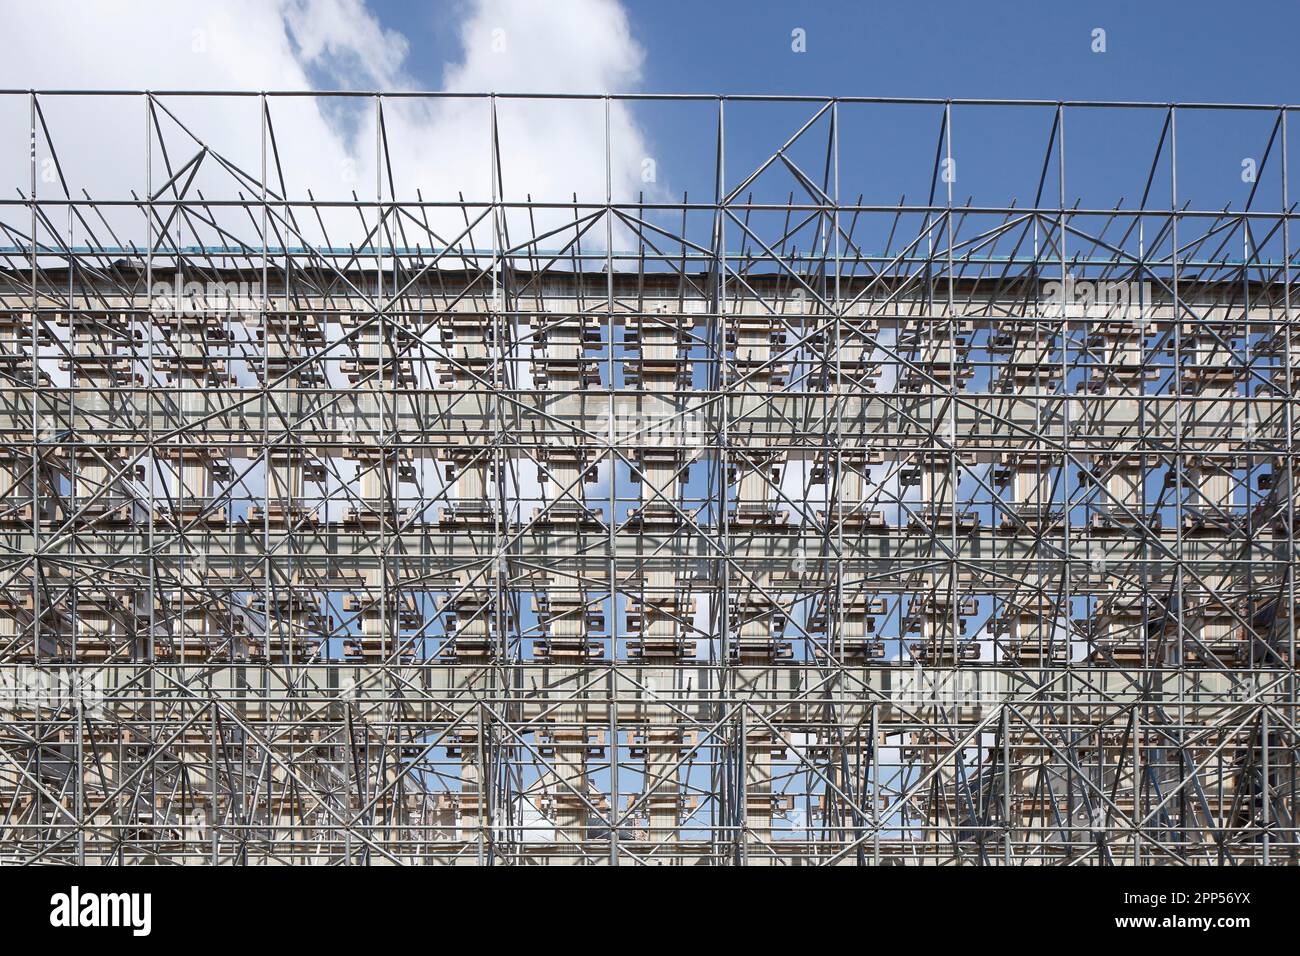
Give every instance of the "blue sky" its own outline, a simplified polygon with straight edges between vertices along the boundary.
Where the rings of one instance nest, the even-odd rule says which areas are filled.
[[[622,88],[643,92],[752,93],[855,96],[1290,104],[1300,100],[1294,43],[1300,27],[1300,4],[1278,0],[1245,6],[1205,0],[1071,3],[1018,0],[984,3],[926,1],[800,4],[762,0],[740,4],[633,0],[625,3],[631,38],[644,52],[637,79]],[[1186,113],[1179,119],[1179,201],[1200,209],[1241,208],[1254,187],[1253,209],[1280,207],[1280,146],[1264,161],[1276,113]],[[927,201],[941,116],[940,107],[841,110],[841,199],[885,203]],[[1055,118],[1051,107],[1032,110],[956,109],[953,118],[954,150],[960,164],[954,202],[992,205],[1032,203]],[[1164,110],[1138,111],[1073,111],[1066,118],[1067,203],[1096,209],[1139,203],[1160,139]],[[628,107],[659,167],[660,198],[710,195],[716,110],[711,104],[636,105]],[[410,45],[403,69],[416,88],[438,89],[461,54],[469,4],[414,5],[393,0],[371,0],[367,6],[385,28],[401,32]],[[813,113],[809,105],[736,106],[728,110],[728,182],[737,182]],[[1150,187],[1149,207],[1171,203],[1167,150]],[[785,199],[780,177],[768,176],[755,198]],[[805,161],[812,163],[827,137],[820,131],[807,137]],[[1242,163],[1248,159],[1261,166],[1258,187],[1241,179]],[[579,40],[568,50],[562,33],[553,38],[557,57],[581,56]],[[807,52],[793,53],[791,32],[804,30]],[[1054,166],[1049,168],[1045,200],[1056,201]],[[1105,52],[1094,52],[1094,30],[1105,30]],[[541,77],[529,89],[547,89]]]
[[[988,3],[942,0],[802,4],[764,0],[733,4],[678,0],[626,3],[634,37],[646,51],[641,89],[656,92],[786,93],[894,96],[1276,102],[1300,101],[1300,71],[1296,68],[1295,40],[1300,30],[1300,4],[1285,0],[1240,4],[1194,0],[1091,0],[1086,4],[1049,0],[994,0]],[[457,52],[457,5],[412,4],[401,0],[373,0],[368,4],[385,26],[402,32],[412,44],[407,69],[435,90],[445,62]],[[790,52],[790,31],[798,26],[807,31],[807,53]],[[1091,53],[1091,31],[1099,26],[1107,31],[1107,53]]]

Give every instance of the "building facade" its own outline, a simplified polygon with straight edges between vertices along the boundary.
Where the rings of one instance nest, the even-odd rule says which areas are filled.
[[[404,181],[383,118],[404,104],[378,95],[349,101],[376,118],[374,180],[336,199],[297,190],[276,139],[281,97],[250,95],[258,166],[249,169],[201,134],[205,97],[122,94],[143,133],[140,188],[83,194],[56,120],[67,94],[7,94],[31,173],[4,203],[0,282],[0,852],[8,862],[787,865],[1296,862],[1296,399],[1300,373],[1286,108],[642,97],[557,100],[592,112],[609,167],[611,116],[652,107],[701,113],[709,136],[693,144],[708,196],[619,195],[608,167],[601,196],[517,195],[500,107],[540,109],[535,99],[469,98],[483,112],[486,194],[427,193]],[[1218,111],[1258,121],[1257,177],[1240,210],[1201,207],[1179,195],[1179,169],[1201,170],[1185,129]],[[1150,124],[1137,197],[1111,206],[1074,198],[1071,130],[1118,114]],[[966,183],[1001,168],[974,156],[991,112],[1014,111],[1039,144],[1014,201],[967,198]],[[845,143],[886,140],[912,110],[928,117],[928,154],[907,165],[927,195],[871,201],[895,184]]]

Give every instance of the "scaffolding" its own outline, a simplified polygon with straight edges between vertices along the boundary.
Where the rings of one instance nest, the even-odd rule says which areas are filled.
[[[276,129],[303,94],[8,92],[0,116],[31,170],[0,203],[0,850],[4,862],[786,865],[1295,863],[1297,745],[1295,642],[1297,333],[1286,107],[691,96],[460,96],[483,117],[483,192],[426,194],[407,178],[391,117],[440,95],[322,94],[374,128],[374,180],[331,198],[298,188]],[[601,196],[520,195],[511,183],[508,117],[549,107],[588,111],[606,183]],[[654,109],[699,119],[694,171],[707,195],[621,194],[611,167],[618,119]],[[1198,146],[1179,127],[1253,121],[1258,178],[1236,211],[1184,199],[1178,171],[1195,168]],[[110,100],[141,134],[139,184],[94,198],[78,179],[73,107],[107,110]],[[1134,202],[1091,203],[1066,135],[1097,122],[1148,128]],[[896,185],[856,144],[901,139],[915,117],[926,147],[905,164],[927,198],[872,199]],[[981,144],[1028,161],[1014,202],[963,200]],[[204,136],[204,113],[218,96],[248,113],[254,166]],[[996,113],[1033,132],[1032,154],[980,126]]]

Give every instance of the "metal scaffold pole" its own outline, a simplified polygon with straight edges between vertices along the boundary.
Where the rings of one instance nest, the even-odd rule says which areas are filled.
[[[1287,106],[744,96],[340,94],[0,91],[31,156],[0,219],[0,862],[624,865],[1268,864],[1300,860],[1296,818],[1296,363]],[[62,105],[89,100],[146,124],[140,168],[120,183],[83,182]],[[1236,207],[1199,202],[1205,128],[1232,120],[1258,132],[1256,177]],[[362,145],[332,185],[286,126],[305,108],[356,127]],[[476,159],[443,167],[410,132],[410,111],[444,110],[472,119]],[[513,149],[518,124],[572,137],[590,164],[587,193]],[[1130,165],[1140,196],[1120,200],[1095,185],[1099,127],[1141,127]],[[630,153],[631,129],[659,110],[685,131],[671,165]],[[875,151],[885,130],[922,141],[899,174]],[[250,126],[241,144],[222,142],[236,114]]]

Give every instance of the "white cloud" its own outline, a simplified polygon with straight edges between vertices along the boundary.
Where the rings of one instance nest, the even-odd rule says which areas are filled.
[[[411,84],[402,67],[410,48],[408,39],[398,32],[383,29],[360,0],[284,0],[283,17],[297,46],[298,60],[308,68],[321,70],[326,77],[346,86],[358,82],[379,90],[408,88]]]
[[[85,4],[4,3],[6,29],[0,39],[0,85],[18,89],[257,90],[305,91],[320,88],[402,91],[415,88],[408,66],[420,39],[385,29],[360,0],[226,0],[221,3],[146,1]],[[626,15],[614,0],[576,0],[551,6],[512,0],[476,0],[463,8],[460,56],[442,69],[445,90],[474,92],[613,92],[635,88],[644,55],[632,37]],[[605,201],[606,187],[604,103],[567,101],[500,102],[497,112],[505,199]],[[373,99],[328,100],[303,97],[273,100],[270,108],[276,147],[290,198],[345,199],[373,199],[380,178],[387,199],[389,170],[378,160]],[[485,100],[389,99],[383,108],[396,198],[454,201],[459,193],[482,202],[491,197],[489,103]],[[74,196],[84,188],[95,199],[126,199],[146,193],[146,119],[142,98],[45,97],[41,102],[62,171]],[[177,118],[159,118],[172,170],[184,165],[204,146],[256,179],[261,176],[263,139],[257,97],[165,97],[161,101]],[[612,188],[616,198],[629,198],[641,189],[640,165],[648,153],[644,135],[625,106],[614,102],[610,110]],[[354,209],[327,211],[323,230],[305,208],[296,216],[305,239],[318,244],[326,232],[334,245],[360,241],[366,230]],[[211,200],[256,196],[257,187],[234,176],[209,155],[192,186]],[[29,119],[26,95],[0,102],[0,132],[10,144],[25,144]],[[0,174],[9,186],[27,190],[30,171],[24,146],[0,155]],[[119,239],[144,239],[143,219],[137,210],[120,209],[108,214]],[[213,214],[246,241],[257,241],[254,225],[241,209]],[[431,223],[445,238],[465,227],[459,210],[430,211]],[[168,179],[161,149],[155,139],[150,180],[155,191]],[[42,165],[39,195],[61,195],[52,167]],[[572,214],[554,210],[535,217],[539,231],[563,224]],[[519,211],[508,216],[513,242],[524,238],[529,219]],[[604,248],[604,226],[583,237],[584,248]],[[491,245],[490,230],[481,225],[472,237],[479,247]],[[269,186],[279,190],[273,152],[267,155]],[[27,213],[11,206],[6,219],[21,229]],[[220,240],[194,225],[184,239]]]
[[[506,92],[614,93],[631,89],[639,79],[644,54],[631,36],[626,14],[616,3],[591,0],[551,4],[523,2],[516,0],[481,0],[460,30],[465,59],[445,72],[445,85],[448,90]]]

